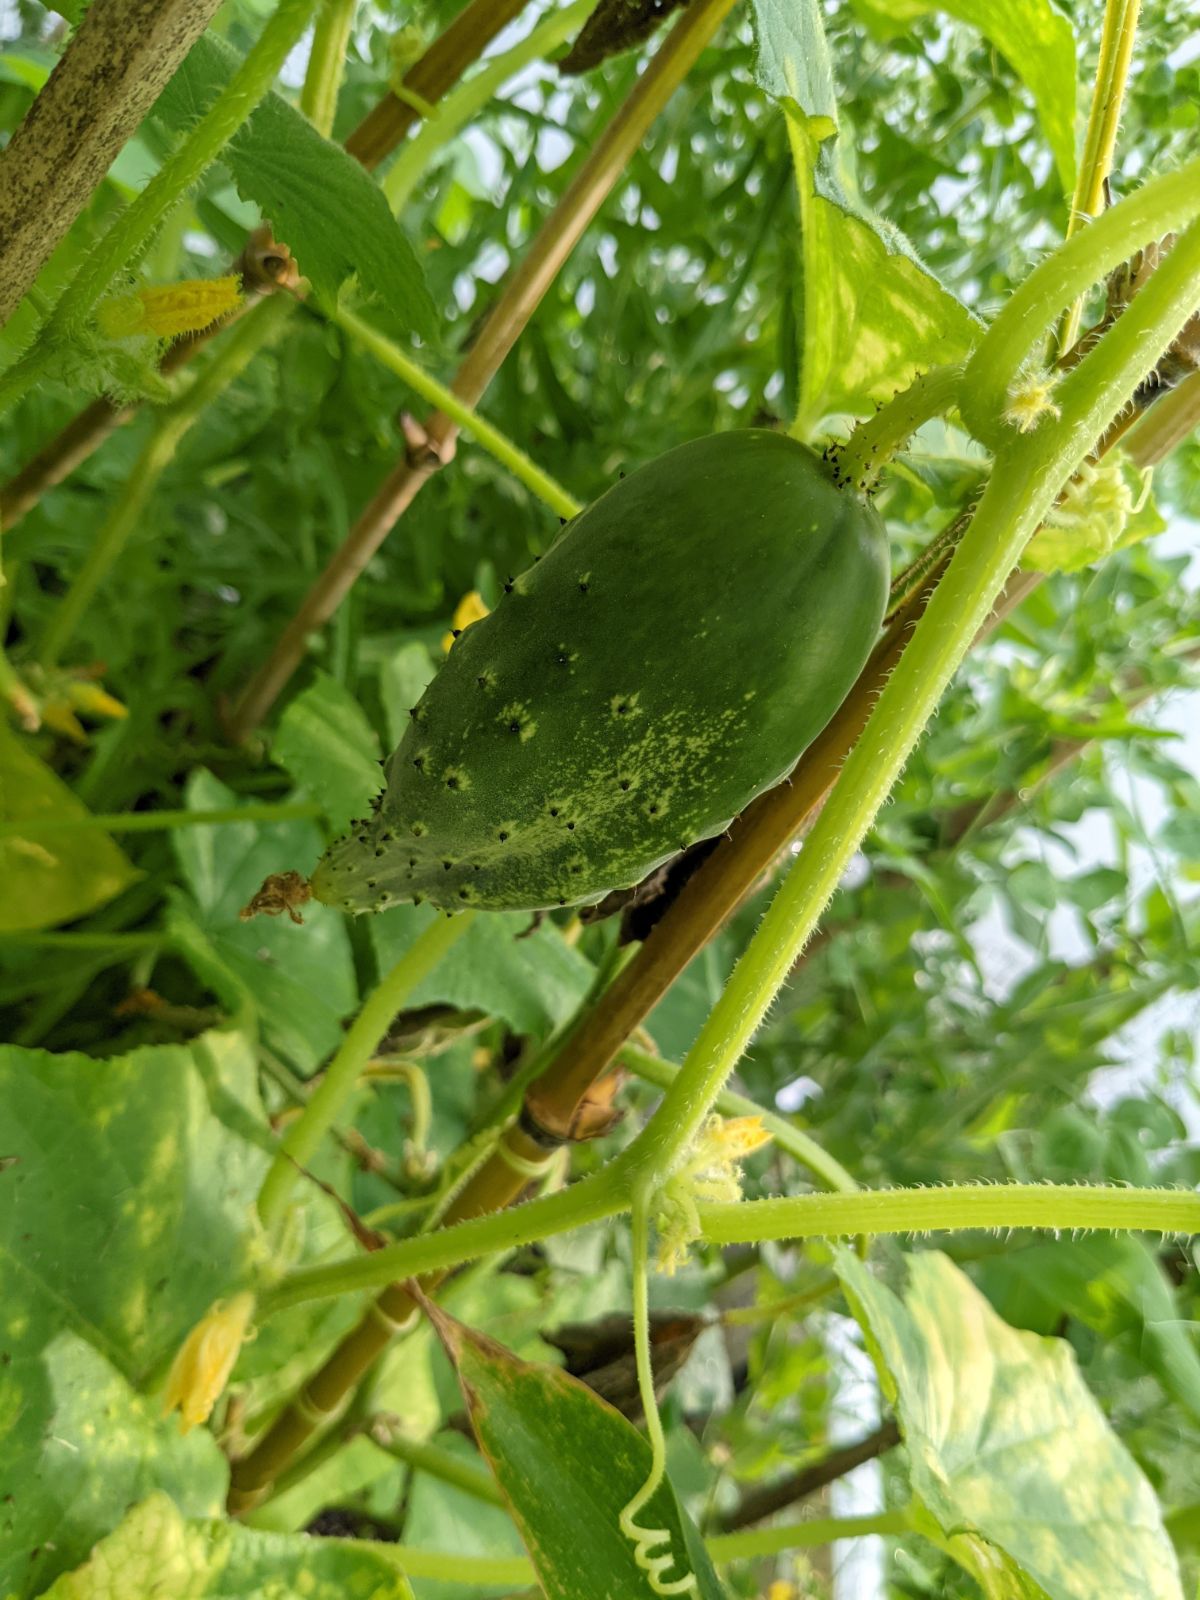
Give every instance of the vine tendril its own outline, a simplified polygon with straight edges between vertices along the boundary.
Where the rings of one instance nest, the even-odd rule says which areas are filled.
[[[650,1473],[619,1515],[620,1530],[633,1546],[636,1565],[646,1574],[653,1593],[664,1597],[698,1592],[697,1577],[689,1570],[676,1579],[665,1578],[675,1561],[669,1529],[641,1527],[635,1519],[655,1495],[664,1477],[666,1462],[665,1440],[655,1394],[651,1355],[648,1294],[649,1256],[648,1241],[650,1208],[653,1198],[653,1185],[639,1184],[634,1196],[631,1215],[632,1231],[633,1307],[637,1379],[652,1456]]]

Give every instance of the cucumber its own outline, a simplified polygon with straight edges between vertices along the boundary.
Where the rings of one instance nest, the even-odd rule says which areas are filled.
[[[508,585],[496,610],[464,632],[412,713],[410,727],[389,762],[376,811],[328,850],[312,879],[313,897],[355,913],[424,898],[446,909],[538,909],[587,903],[638,881],[679,850],[719,832],[757,794],[780,781],[832,716],[862,668],[878,634],[888,592],[887,542],[879,517],[860,497],[835,485],[825,464],[803,445],[775,432],[748,429],[683,444],[619,482],[567,526],[543,560]]]

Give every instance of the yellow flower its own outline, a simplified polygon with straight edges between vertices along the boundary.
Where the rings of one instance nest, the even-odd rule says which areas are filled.
[[[772,1135],[764,1129],[760,1115],[726,1119],[713,1115],[706,1120],[681,1164],[658,1193],[655,1221],[659,1237],[657,1269],[671,1276],[687,1261],[689,1246],[702,1232],[697,1202],[735,1203],[741,1199],[739,1162],[771,1141]]]
[[[766,1600],[798,1600],[797,1591],[794,1585],[783,1580],[776,1580],[771,1583]]]
[[[1021,434],[1033,431],[1044,416],[1060,416],[1060,409],[1051,398],[1054,382],[1038,375],[1018,382],[1009,392],[1007,406],[1004,413],[1005,420],[1013,424]]]
[[[96,319],[102,333],[113,340],[145,334],[168,340],[187,333],[201,331],[237,308],[242,299],[240,279],[236,274],[213,280],[192,280],[174,284],[154,286],[126,295],[111,298],[101,303],[96,312]]]
[[[489,608],[478,591],[472,590],[465,594],[459,602],[453,615],[451,630],[444,635],[441,642],[443,651],[449,652],[459,635],[476,622],[489,615]]]
[[[168,1415],[178,1407],[180,1414],[180,1431],[185,1434],[193,1427],[206,1421],[226,1385],[246,1335],[255,1304],[254,1295],[243,1291],[227,1302],[218,1300],[189,1334],[170,1367],[163,1398],[163,1414]]]

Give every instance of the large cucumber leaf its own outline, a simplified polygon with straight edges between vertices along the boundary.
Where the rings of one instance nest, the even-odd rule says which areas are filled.
[[[924,1252],[908,1257],[908,1282],[903,1299],[879,1281],[852,1251],[839,1247],[834,1262],[857,1319],[867,1334],[887,1398],[894,1404],[908,1453],[912,1485],[951,1553],[975,1576],[988,1596],[1043,1595],[1050,1600],[1115,1600],[1183,1600],[1179,1570],[1154,1491],[1089,1394],[1066,1342],[1014,1329],[1002,1321],[962,1271],[940,1252]]]
[[[116,1530],[96,1547],[86,1565],[61,1577],[47,1593],[47,1600],[150,1600],[169,1594],[177,1600],[269,1600],[272,1596],[294,1595],[309,1600],[412,1600],[412,1591],[385,1547],[361,1541],[288,1536],[253,1531],[225,1521],[188,1522],[165,1494],[155,1494],[133,1508]]]
[[[112,899],[140,876],[111,836],[94,827],[20,831],[20,824],[49,819],[66,821],[87,819],[87,809],[55,774],[0,721],[0,823],[17,829],[0,837],[0,933],[30,932],[74,920]]]
[[[153,1380],[213,1301],[246,1283],[254,1247],[253,1201],[268,1158],[247,1135],[258,1123],[254,1054],[244,1039],[229,1033],[209,1033],[185,1046],[148,1047],[109,1060],[8,1047],[0,1056],[0,1414],[0,1594],[35,1595],[115,1526],[129,1504],[157,1488],[166,1489],[189,1515],[214,1515],[220,1508],[226,1477],[225,1463],[211,1436],[202,1430],[181,1439],[175,1422],[162,1418],[158,1399],[135,1389]]]

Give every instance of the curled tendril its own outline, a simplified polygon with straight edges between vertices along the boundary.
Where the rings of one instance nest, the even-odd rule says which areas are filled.
[[[697,1578],[689,1571],[679,1578],[668,1580],[664,1576],[674,1563],[670,1532],[666,1529],[642,1528],[634,1519],[657,1489],[662,1473],[660,1466],[646,1481],[620,1514],[619,1525],[623,1534],[634,1545],[634,1559],[639,1569],[646,1573],[651,1588],[656,1595],[667,1596],[698,1592]],[[668,1548],[655,1556],[654,1550],[664,1543]]]
[[[675,1562],[668,1528],[644,1528],[635,1519],[654,1496],[665,1475],[665,1442],[655,1396],[650,1347],[648,1292],[648,1236],[651,1193],[642,1191],[635,1195],[632,1210],[634,1336],[639,1390],[652,1452],[651,1469],[645,1481],[622,1510],[618,1518],[620,1530],[633,1546],[635,1563],[646,1575],[651,1589],[659,1597],[699,1592],[696,1575],[686,1568],[682,1576],[670,1580],[665,1576]]]

